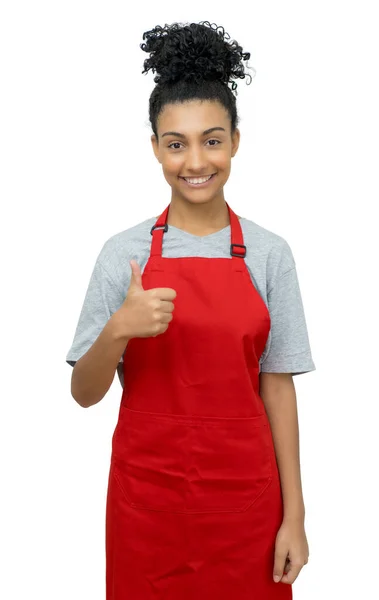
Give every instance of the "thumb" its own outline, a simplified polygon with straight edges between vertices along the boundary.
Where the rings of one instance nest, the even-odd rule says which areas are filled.
[[[279,550],[277,549],[275,553],[274,563],[273,576],[274,581],[277,582],[282,578],[286,560],[287,553],[280,549]]]
[[[134,289],[141,291],[143,291],[142,279],[140,266],[139,265],[135,260],[131,260],[130,263],[132,271],[131,279],[129,289],[133,288]]]

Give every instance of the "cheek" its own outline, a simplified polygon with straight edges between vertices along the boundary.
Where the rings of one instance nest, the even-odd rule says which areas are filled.
[[[213,162],[215,166],[219,167],[221,171],[222,170],[227,170],[230,168],[231,160],[230,153],[228,152],[220,152],[217,156],[215,152],[215,154]]]
[[[165,156],[162,160],[162,168],[164,173],[166,177],[171,178],[177,178],[179,173],[183,171],[183,167],[184,157],[178,153],[177,155]],[[229,153],[221,153],[216,155],[216,152],[213,156],[209,157],[209,164],[213,166],[216,170],[224,173],[228,175],[231,167],[231,158]]]
[[[230,171],[231,166],[229,157],[226,159],[215,162],[215,166],[219,171],[221,175],[228,175]]]
[[[175,176],[182,166],[182,159],[180,159],[179,155],[175,156],[171,155],[173,156],[167,157],[166,156],[162,162],[163,171],[164,170],[165,171],[167,175]]]

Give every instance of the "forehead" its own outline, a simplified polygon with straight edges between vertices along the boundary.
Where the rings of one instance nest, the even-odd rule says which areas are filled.
[[[166,131],[173,130],[187,134],[199,134],[208,128],[217,126],[221,126],[228,130],[229,124],[228,114],[225,108],[218,101],[198,100],[191,100],[191,101],[169,104],[164,106],[158,118],[157,126],[159,134],[163,134]]]

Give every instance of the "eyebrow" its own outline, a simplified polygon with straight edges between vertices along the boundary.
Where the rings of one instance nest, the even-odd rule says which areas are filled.
[[[181,138],[185,139],[186,136],[184,134],[177,132],[172,131],[168,131],[168,132],[163,133],[161,137],[163,138],[165,136],[172,135]],[[214,131],[219,130],[224,131],[225,133],[225,129],[222,127],[213,127],[203,131],[202,135],[204,136]]]

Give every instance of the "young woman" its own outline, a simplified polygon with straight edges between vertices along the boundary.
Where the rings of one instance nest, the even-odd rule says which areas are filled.
[[[226,42],[224,30],[204,22],[156,27],[144,34],[141,48],[150,54],[143,67],[158,72],[150,99],[153,151],[171,188],[171,200],[162,213],[111,237],[103,246],[93,272],[67,362],[73,366],[71,394],[85,408],[99,402],[108,391],[117,368],[123,389],[118,421],[113,436],[106,513],[106,600],[289,600],[292,596],[292,584],[308,558],[299,462],[297,409],[293,375],[314,370],[294,258],[286,240],[246,218],[237,216],[225,199],[224,189],[240,139],[235,97],[227,85],[232,78],[245,77],[243,61],[251,57],[235,42]]]

